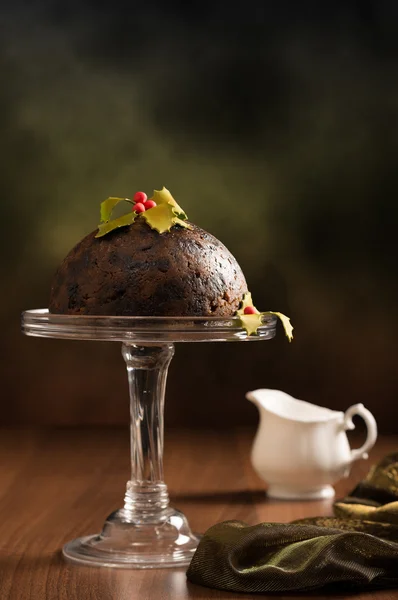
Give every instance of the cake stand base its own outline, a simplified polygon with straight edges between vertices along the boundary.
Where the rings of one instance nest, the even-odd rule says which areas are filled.
[[[148,569],[187,566],[190,562],[199,542],[199,537],[192,533],[186,518],[180,511],[168,508],[155,518],[141,519],[137,522],[131,522],[131,517],[125,509],[118,510],[110,515],[106,521],[101,534],[78,538],[66,544],[63,549],[63,554],[69,561],[85,565],[109,567]]]

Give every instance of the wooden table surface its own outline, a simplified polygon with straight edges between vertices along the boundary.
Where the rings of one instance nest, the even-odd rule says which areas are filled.
[[[186,581],[185,568],[143,571],[74,566],[65,562],[60,553],[61,546],[71,538],[100,531],[105,517],[121,506],[129,470],[128,431],[107,429],[76,430],[55,429],[42,431],[21,431],[1,430],[0,436],[0,600],[155,600],[272,598],[272,596],[228,593],[192,585]],[[215,523],[229,519],[240,519],[252,524],[262,521],[287,521],[308,516],[331,514],[332,501],[285,502],[266,499],[262,483],[253,472],[248,458],[253,432],[238,431],[221,433],[182,431],[166,432],[165,472],[172,503],[186,513],[194,530],[202,532]],[[367,472],[370,463],[398,447],[398,436],[380,439],[371,454],[370,461],[356,463],[350,477],[337,485],[337,496],[343,496]],[[357,594],[356,600],[398,600],[398,589]],[[328,596],[311,594],[308,598],[319,600]],[[280,595],[279,599],[295,597]]]

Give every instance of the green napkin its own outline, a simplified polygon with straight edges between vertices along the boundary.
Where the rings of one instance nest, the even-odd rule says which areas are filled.
[[[322,588],[351,590],[369,588],[398,587],[398,451],[384,458],[347,497],[334,503],[334,517],[317,517],[296,521],[290,524],[266,523],[250,526],[240,521],[226,521],[211,527],[204,535],[189,566],[187,577],[190,582],[213,588],[237,592],[300,592]]]

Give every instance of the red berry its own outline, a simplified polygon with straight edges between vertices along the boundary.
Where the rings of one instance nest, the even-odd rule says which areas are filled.
[[[136,203],[133,208],[133,211],[138,213],[142,213],[146,211],[144,204],[140,203]]]
[[[152,200],[148,200],[143,203],[146,210],[150,209],[156,206],[156,202],[155,202]]]
[[[247,306],[246,308],[245,306],[244,313],[245,315],[254,314],[258,313],[257,312],[256,309],[252,306]]]
[[[137,192],[136,192],[133,198],[134,202],[137,203],[142,203],[146,202],[147,198],[147,196],[144,192],[140,191],[139,191]]]

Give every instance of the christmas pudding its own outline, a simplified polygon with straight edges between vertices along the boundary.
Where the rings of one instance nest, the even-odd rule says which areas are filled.
[[[232,316],[238,309],[244,295],[248,292],[245,278],[236,260],[223,244],[213,236],[188,221],[184,212],[175,202],[167,189],[154,193],[154,199],[147,200],[145,194],[138,192],[132,202],[132,212],[111,222],[109,215],[120,199],[112,198],[102,205],[102,222],[98,231],[90,234],[77,244],[66,257],[58,269],[53,281],[49,308],[51,313],[99,315],[134,316]]]

